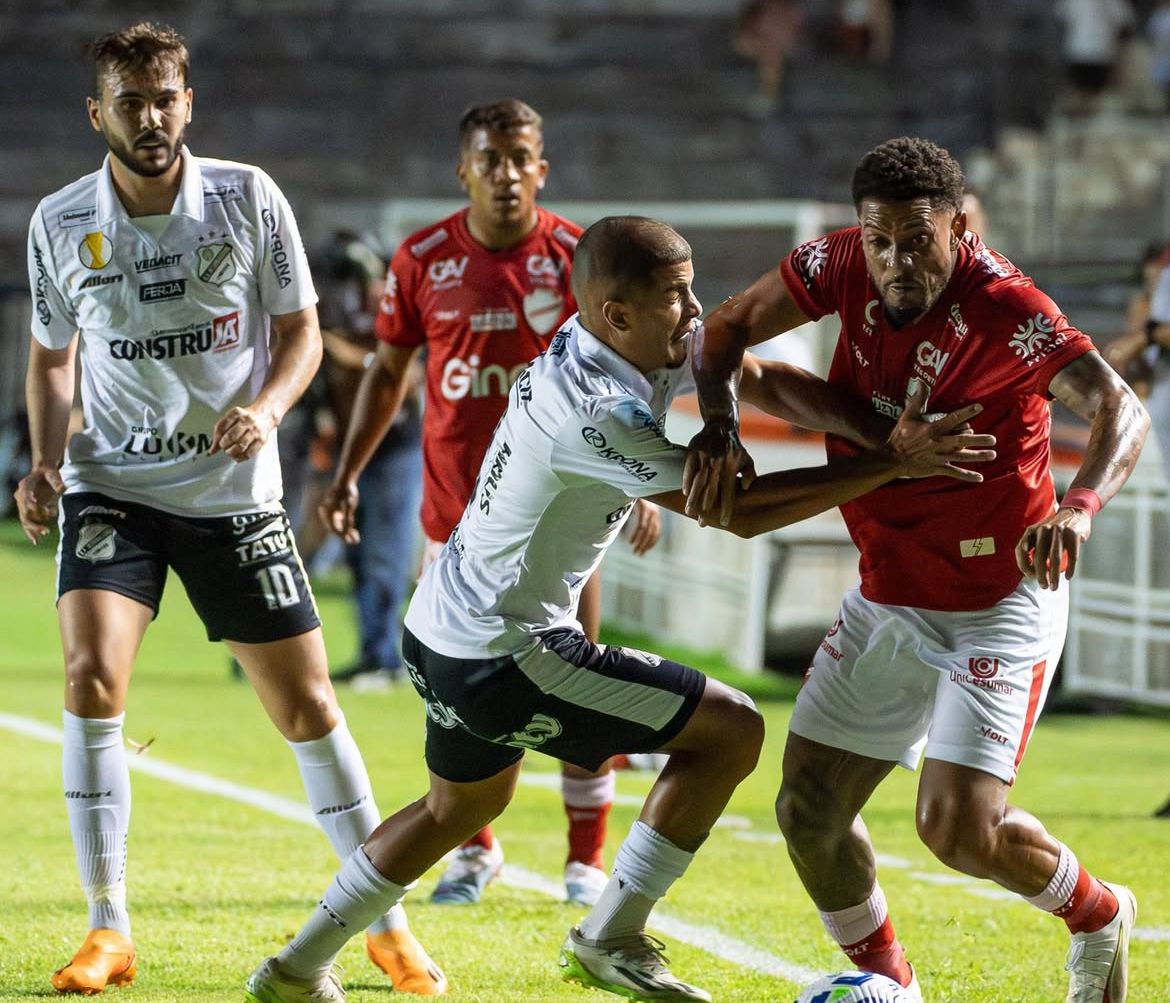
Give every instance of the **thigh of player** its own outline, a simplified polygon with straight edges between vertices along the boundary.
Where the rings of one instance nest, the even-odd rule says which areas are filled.
[[[872,603],[855,588],[846,593],[836,620],[815,654],[790,720],[790,733],[821,745],[914,769],[920,760],[933,709],[936,674],[926,655],[940,640],[918,610]]]
[[[525,749],[534,749],[592,772],[617,752],[651,752],[666,746],[686,725],[703,695],[706,677],[692,668],[632,649],[594,645],[575,629],[550,630],[516,654],[481,660],[450,659],[426,648],[408,631],[404,633],[403,652],[412,680],[428,706],[427,761],[430,769],[444,779],[463,783],[490,777],[518,761]]]
[[[1041,711],[1064,643],[1068,613],[1068,584],[1055,592],[1041,589],[1028,578],[1010,594],[990,609],[971,613],[944,614],[951,623],[947,657],[940,659],[934,716],[926,750],[927,757],[981,770],[1012,784],[1036,720]]]
[[[158,546],[157,514],[144,506],[123,502],[93,491],[66,495],[61,501],[57,583],[58,607],[67,678],[65,705],[69,712],[88,717],[110,717],[122,712],[134,660],[146,629],[157,612],[165,586],[167,566]]]

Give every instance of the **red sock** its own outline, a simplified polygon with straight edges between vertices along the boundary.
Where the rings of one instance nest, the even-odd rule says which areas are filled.
[[[494,840],[494,836],[490,825],[482,828],[481,830],[461,844],[460,848],[468,848],[478,846],[490,851]]]
[[[859,970],[877,973],[889,977],[904,987],[908,986],[912,978],[912,970],[905,957],[903,949],[896,936],[888,915],[882,925],[865,939],[855,944],[841,946],[844,952]]]
[[[1116,916],[1119,906],[1116,896],[1101,882],[1081,866],[1073,892],[1067,903],[1054,911],[1054,915],[1063,919],[1071,933],[1087,933],[1099,931]]]
[[[568,841],[569,845],[568,862],[581,862],[589,866],[604,869],[602,851],[605,839],[607,826],[607,818],[611,808],[611,802],[595,807],[581,807],[565,805],[565,810],[569,820]]]

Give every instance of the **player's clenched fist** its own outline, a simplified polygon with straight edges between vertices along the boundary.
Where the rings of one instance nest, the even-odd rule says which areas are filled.
[[[264,446],[276,425],[275,417],[270,412],[244,407],[234,407],[216,423],[212,435],[212,444],[208,454],[223,452],[238,462],[254,458]]]

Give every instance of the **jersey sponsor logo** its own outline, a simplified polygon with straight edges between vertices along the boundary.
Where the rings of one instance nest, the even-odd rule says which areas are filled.
[[[949,323],[953,330],[957,339],[961,341],[969,332],[969,328],[962,316],[959,304],[956,303],[951,306],[949,313]]]
[[[995,541],[994,537],[982,537],[963,540],[960,541],[960,553],[962,558],[969,558],[994,555],[996,551]]]
[[[35,241],[32,246],[36,273],[34,294],[35,306],[38,321],[45,327],[52,321],[52,315],[47,301],[48,289],[48,277],[43,258],[43,253]]]
[[[566,247],[571,250],[575,250],[579,240],[579,238],[562,225],[557,225],[552,232],[553,238]]]
[[[436,310],[434,316],[436,321],[445,323],[459,320],[462,311],[458,309],[451,309],[449,310]]]
[[[98,288],[120,283],[124,280],[123,274],[111,274],[109,275],[94,275],[89,277],[82,281],[78,288],[79,291],[87,289]]]
[[[817,240],[805,243],[797,250],[796,257],[797,270],[806,286],[810,288],[823,269],[828,257],[828,238],[824,237]]]
[[[890,397],[876,390],[872,392],[871,403],[875,411],[885,416],[896,420],[901,414],[903,410],[903,406],[897,403]]]
[[[461,725],[462,721],[455,709],[436,700],[425,700],[425,707],[427,716],[438,725],[446,729],[453,729]]]
[[[243,196],[240,188],[232,183],[221,186],[203,189],[203,202],[208,203],[224,203],[242,200]]]
[[[968,670],[972,676],[982,679],[989,679],[994,677],[999,673],[1000,661],[998,657],[982,657],[968,657]]]
[[[564,331],[559,331],[552,339],[547,350],[547,354],[556,357],[562,356],[567,347],[568,339],[568,333]]]
[[[150,337],[142,339],[113,339],[108,343],[111,357],[117,360],[134,362],[145,359],[162,360],[206,353],[219,341],[218,351],[234,348],[239,342],[238,311],[205,323],[192,324],[180,329],[154,332]]]
[[[271,268],[280,289],[285,289],[291,284],[292,280],[291,262],[275,216],[270,209],[262,209],[261,217],[270,234],[270,262]]]
[[[178,264],[182,256],[181,253],[167,254],[135,259],[135,271],[140,274],[173,266]]]
[[[661,657],[655,654],[638,649],[622,646],[619,650],[628,658],[641,662],[652,667],[656,667],[660,665],[662,661]]]
[[[850,344],[855,358],[858,364],[864,369],[870,364],[855,341],[850,340]]]
[[[525,367],[513,384],[516,392],[517,402],[521,404],[530,402],[533,397],[533,393],[531,385],[531,371],[530,367]]]
[[[159,282],[140,285],[138,298],[140,303],[153,303],[184,298],[186,291],[186,279],[173,279]]]
[[[1011,739],[1007,736],[992,727],[985,725],[980,725],[976,728],[981,737],[988,739],[1002,745],[1006,746],[1011,744]]]
[[[918,365],[932,372],[936,378],[949,359],[950,353],[942,351],[928,341],[923,341],[917,346],[916,359]]]
[[[832,626],[827,633],[826,637],[830,638],[835,636],[839,633],[843,626],[843,618],[839,617],[835,619],[835,620]]]
[[[548,255],[532,254],[526,259],[526,266],[529,276],[534,280],[539,280],[555,282],[559,281],[563,266],[563,260]]]
[[[79,529],[75,553],[78,558],[95,563],[112,559],[116,551],[116,530],[111,524],[98,521],[86,521]]]
[[[1000,668],[1000,661],[999,657],[977,656],[968,658],[966,671],[959,669],[951,670],[949,676],[951,681],[1003,694],[1010,694],[1014,691],[1008,682],[997,678]]]
[[[535,749],[563,733],[563,727],[558,719],[541,713],[535,713],[527,725],[521,730],[501,735],[492,740],[500,744],[529,749]]]
[[[221,286],[236,275],[237,270],[232,246],[228,241],[203,245],[196,250],[196,273],[199,279],[215,286]]]
[[[460,285],[469,259],[468,254],[458,257],[445,258],[433,262],[428,266],[427,273],[434,289],[440,290]]]
[[[831,658],[835,661],[840,661],[843,657],[843,652],[829,642],[827,636],[820,644],[820,649],[826,653]]]
[[[102,231],[92,231],[85,234],[78,248],[78,258],[84,266],[92,270],[100,270],[106,267],[112,257],[113,249],[110,241]]]
[[[607,525],[612,525],[623,520],[631,510],[634,503],[630,502],[620,508],[608,513],[605,520]]]
[[[603,433],[594,427],[588,426],[582,429],[582,436],[586,443],[596,449],[600,449],[607,446],[607,440]]]
[[[69,228],[89,224],[96,218],[96,206],[60,211],[57,218],[58,226],[62,228]]]
[[[1006,276],[1008,272],[1005,261],[999,257],[988,248],[984,247],[977,255],[975,260],[984,271],[1001,278]]]
[[[449,235],[446,228],[440,228],[422,240],[415,243],[410,246],[411,253],[416,257],[421,257],[447,240]]]
[[[485,333],[515,330],[519,327],[515,311],[505,308],[490,308],[470,315],[469,326],[471,331],[477,333]]]
[[[874,328],[877,323],[876,311],[880,304],[880,300],[875,299],[868,302],[864,309],[864,322],[862,326],[863,330],[866,335],[872,335]]]
[[[1010,345],[1017,355],[1030,367],[1038,363],[1065,342],[1065,335],[1056,332],[1055,321],[1040,312],[1020,324],[1012,336]]]
[[[545,336],[555,329],[563,316],[564,308],[564,297],[560,289],[537,287],[523,297],[523,307],[525,318],[532,329],[540,335]]]
[[[130,427],[128,439],[121,449],[124,454],[135,456],[165,458],[169,459],[185,455],[194,456],[206,454],[210,449],[212,442],[210,434],[202,432],[194,434],[178,430],[168,436],[162,436],[156,426],[135,425]]]
[[[246,567],[269,560],[273,557],[288,555],[291,551],[291,538],[285,527],[284,518],[277,516],[254,532],[240,538],[234,547],[239,567]]]
[[[645,462],[634,457],[627,457],[612,447],[606,446],[596,450],[599,457],[613,462],[624,469],[629,475],[642,482],[648,482],[656,478],[658,472]]]
[[[383,294],[380,299],[379,307],[381,312],[386,315],[393,315],[396,311],[396,300],[398,285],[398,279],[392,267],[387,269]]]
[[[498,488],[504,471],[512,454],[510,444],[504,440],[497,449],[489,465],[486,469],[486,477],[481,473],[483,480],[482,487],[479,493],[479,509],[485,514],[490,514],[491,503]]]
[[[488,397],[506,397],[513,383],[527,367],[529,363],[521,363],[509,370],[498,364],[491,364],[479,369],[480,357],[474,354],[466,361],[458,357],[449,359],[445,364],[440,379],[440,392],[444,398],[453,401],[469,397],[473,399]]]

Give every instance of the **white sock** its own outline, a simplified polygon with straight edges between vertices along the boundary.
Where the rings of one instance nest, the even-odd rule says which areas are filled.
[[[84,718],[63,711],[63,780],[67,810],[80,879],[88,902],[89,929],[108,928],[130,937],[130,922],[126,906],[125,874],[127,837],[131,805],[129,774],[124,747],[122,729],[124,714],[108,719]]]
[[[1075,890],[1080,870],[1079,861],[1073,852],[1064,844],[1060,844],[1060,854],[1056,870],[1044,890],[1036,896],[1025,898],[1029,903],[1046,912],[1056,912],[1068,904]]]
[[[382,820],[373,797],[369,778],[360,753],[342,715],[333,730],[321,738],[303,742],[288,742],[295,756],[312,810],[340,860],[344,862],[370,835]],[[377,933],[390,929],[406,929],[406,913],[400,905],[385,916],[377,917],[368,932]]]
[[[834,911],[819,911],[822,922],[826,930],[836,943],[844,947],[861,943],[884,924],[888,916],[888,907],[884,892],[876,881],[873,889],[865,901],[852,907]]]
[[[563,802],[567,807],[596,809],[612,803],[616,785],[615,772],[611,771],[601,776],[582,778],[572,777],[562,774],[561,783]]]
[[[359,846],[345,861],[305,926],[278,955],[280,967],[292,977],[316,981],[328,972],[341,949],[354,933],[366,928],[398,902],[407,890],[381,875]]]
[[[617,854],[612,875],[596,904],[580,924],[580,930],[587,939],[601,941],[616,939],[641,933],[656,902],[665,895],[675,880],[682,876],[693,858],[693,853],[683,850],[638,819],[633,825]]]

